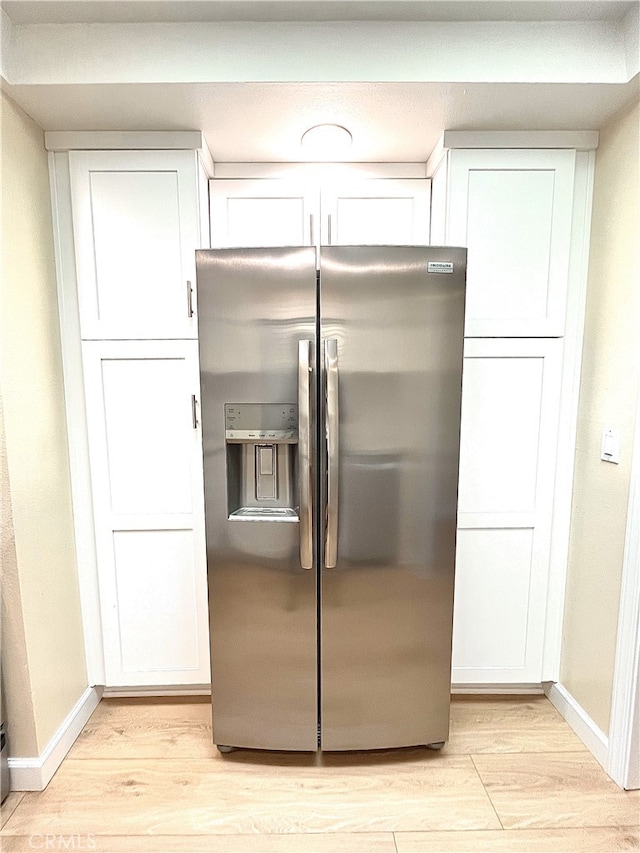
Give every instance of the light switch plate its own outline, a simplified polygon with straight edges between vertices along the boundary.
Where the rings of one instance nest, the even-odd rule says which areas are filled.
[[[620,451],[620,431],[616,428],[605,428],[602,435],[601,454],[600,458],[604,461],[618,464]]]

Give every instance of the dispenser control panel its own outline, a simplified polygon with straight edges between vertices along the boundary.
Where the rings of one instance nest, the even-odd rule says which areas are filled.
[[[236,442],[271,443],[275,442],[294,443],[298,441],[298,410],[296,404],[285,403],[281,404],[267,403],[226,403],[225,408],[225,437],[228,442]]]

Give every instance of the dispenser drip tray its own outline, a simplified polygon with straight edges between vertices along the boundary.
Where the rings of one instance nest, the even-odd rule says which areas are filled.
[[[298,522],[298,515],[295,509],[283,507],[256,507],[249,506],[240,508],[229,514],[229,520],[234,521],[271,521]]]

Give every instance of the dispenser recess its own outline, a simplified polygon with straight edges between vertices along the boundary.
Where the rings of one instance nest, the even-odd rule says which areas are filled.
[[[298,521],[297,476],[298,412],[296,403],[226,403],[225,408],[226,471],[227,483],[228,519],[234,521]]]

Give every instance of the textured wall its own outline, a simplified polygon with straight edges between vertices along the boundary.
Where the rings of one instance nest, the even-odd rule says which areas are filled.
[[[8,692],[3,688],[2,703],[3,719],[17,721],[15,726],[10,725],[10,750],[13,755],[26,756],[36,755],[38,751],[32,701],[17,564],[7,461],[3,411],[0,398],[0,488],[2,497],[1,516],[2,527],[1,532],[0,568],[1,576],[1,627],[0,648],[2,652],[3,686],[8,683],[12,689]]]
[[[637,101],[602,130],[596,158],[592,228],[574,482],[568,577],[560,680],[604,733],[608,735],[630,475],[640,352],[639,187],[639,139],[640,109]],[[603,427],[620,427],[622,444],[619,466],[599,460]]]
[[[30,686],[30,698],[23,695],[27,685],[7,664],[5,684],[9,708],[31,703],[37,750],[41,752],[87,686],[75,553],[68,456],[47,161],[42,131],[2,92],[2,277],[0,386],[3,398],[7,462],[15,546],[16,584],[12,587],[14,599],[6,602],[12,620],[22,617],[25,650]],[[22,716],[9,718],[13,747],[30,742],[26,730],[30,723]]]

